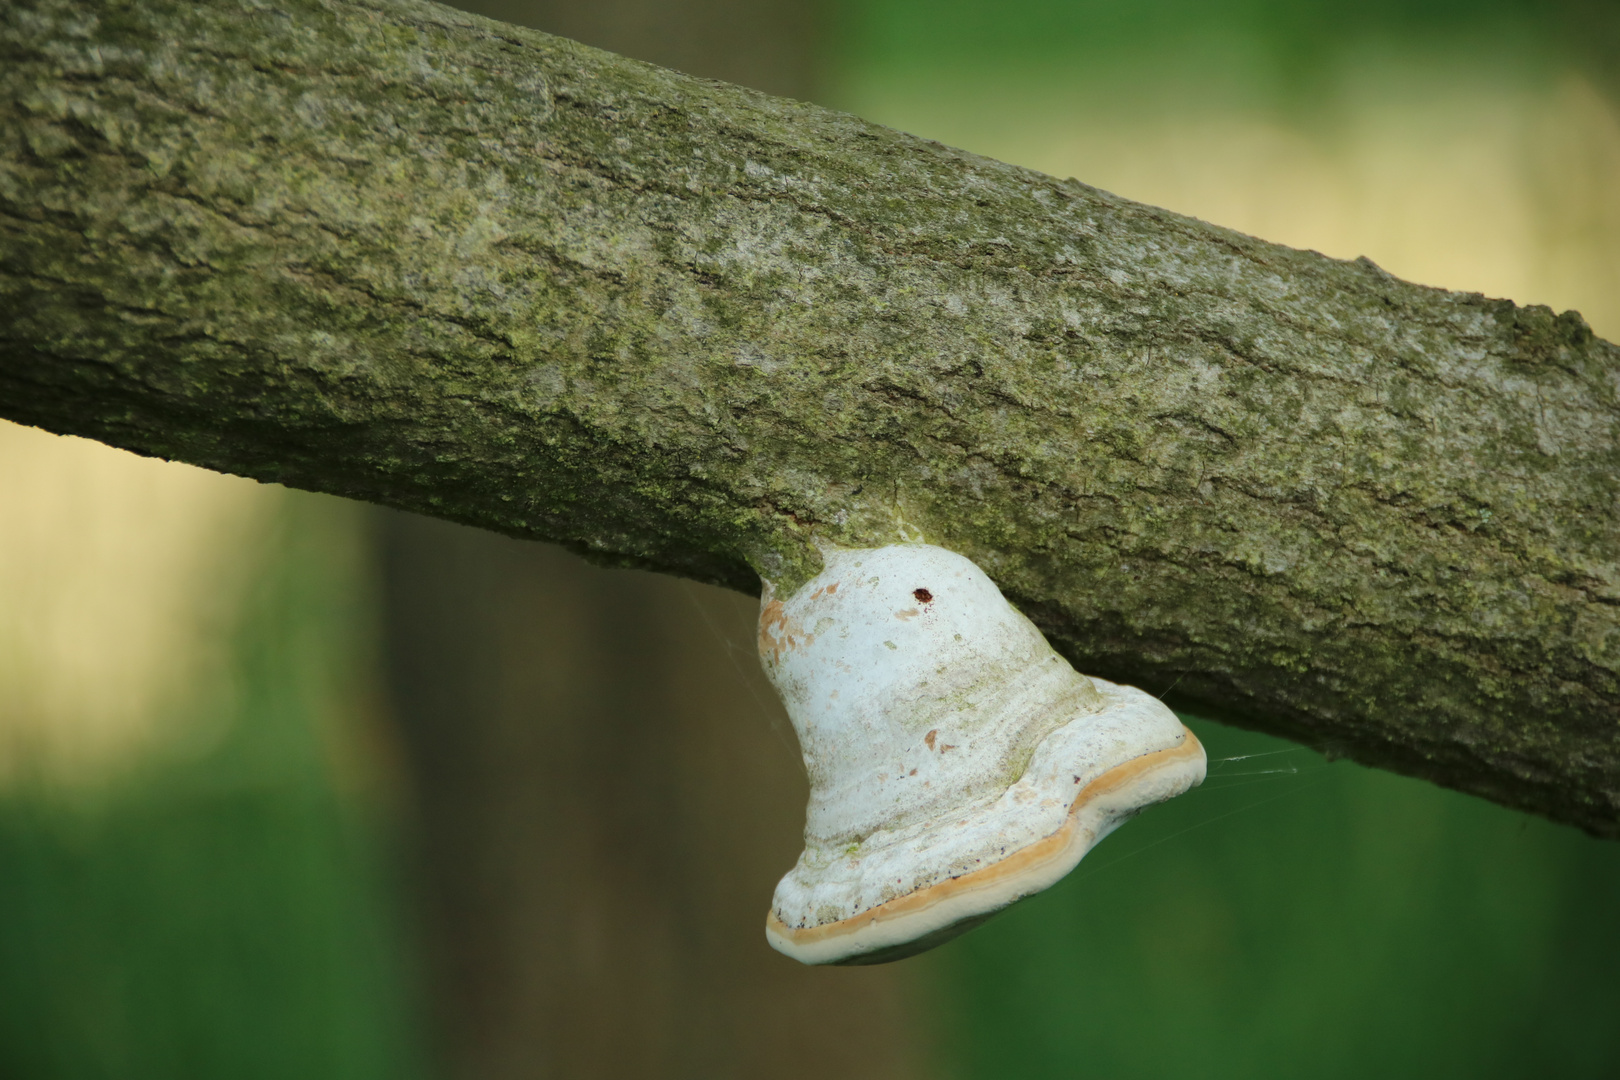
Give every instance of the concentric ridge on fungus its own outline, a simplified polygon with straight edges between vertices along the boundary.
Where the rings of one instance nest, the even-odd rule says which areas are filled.
[[[869,964],[914,955],[969,929],[1004,907],[1059,880],[1104,836],[1144,807],[1181,793],[1203,780],[1206,759],[1200,744],[1167,707],[1146,692],[1078,674],[969,559],[932,545],[905,544],[873,549],[827,549],[823,572],[783,600],[768,585],[762,600],[758,647],[767,673],[781,695],[798,735],[811,785],[803,855],[778,885],[766,925],[772,946],[805,963]]]

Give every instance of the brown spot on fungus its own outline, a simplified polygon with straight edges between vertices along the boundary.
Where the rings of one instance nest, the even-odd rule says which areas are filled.
[[[798,635],[804,635],[803,627],[787,615],[780,601],[772,600],[766,604],[761,614],[759,629],[759,649],[763,660],[768,654],[772,663],[779,663],[784,650],[790,650],[799,647]],[[808,645],[814,637],[806,634],[804,644]]]
[[[934,747],[937,734],[937,729],[932,729],[925,735],[924,742],[931,751]]]
[[[927,604],[932,601],[933,597],[931,591],[926,588],[918,588],[912,591],[914,598],[921,603]]]

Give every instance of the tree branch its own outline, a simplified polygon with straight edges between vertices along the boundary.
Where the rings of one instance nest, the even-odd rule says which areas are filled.
[[[260,479],[375,501],[753,590],[759,573],[791,586],[818,564],[812,537],[856,545],[925,537],[975,558],[1084,670],[1164,691],[1184,705],[1620,837],[1619,349],[1594,337],[1578,315],[1401,283],[1373,266],[1285,248],[812,107],[684,76],[415,0],[300,0],[287,4],[9,0],[0,12],[0,412],[14,420]]]

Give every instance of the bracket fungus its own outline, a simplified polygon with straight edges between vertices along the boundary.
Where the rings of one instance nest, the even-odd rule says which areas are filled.
[[[758,643],[766,672],[786,704],[811,781],[803,855],[778,885],[767,921],[767,938],[776,949],[807,964],[866,964],[912,956],[970,929],[1003,908],[1060,880],[1103,837],[1143,808],[1189,790],[1205,777],[1205,751],[1169,708],[1142,690],[1082,675],[1073,669],[970,559],[932,545],[902,544],[872,549],[826,548],[824,570],[784,600],[765,584]]]

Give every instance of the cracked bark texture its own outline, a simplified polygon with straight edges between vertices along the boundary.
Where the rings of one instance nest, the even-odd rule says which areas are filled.
[[[14,420],[269,481],[375,501],[753,591],[761,574],[789,588],[817,566],[816,540],[863,546],[921,538],[972,556],[1083,670],[1166,692],[1179,704],[1607,834],[1620,837],[1620,541],[1616,526],[1620,353],[1575,314],[1411,285],[1373,266],[1289,249],[806,105],[697,79],[414,0],[299,0],[285,4],[3,0],[0,25],[0,413]]]

